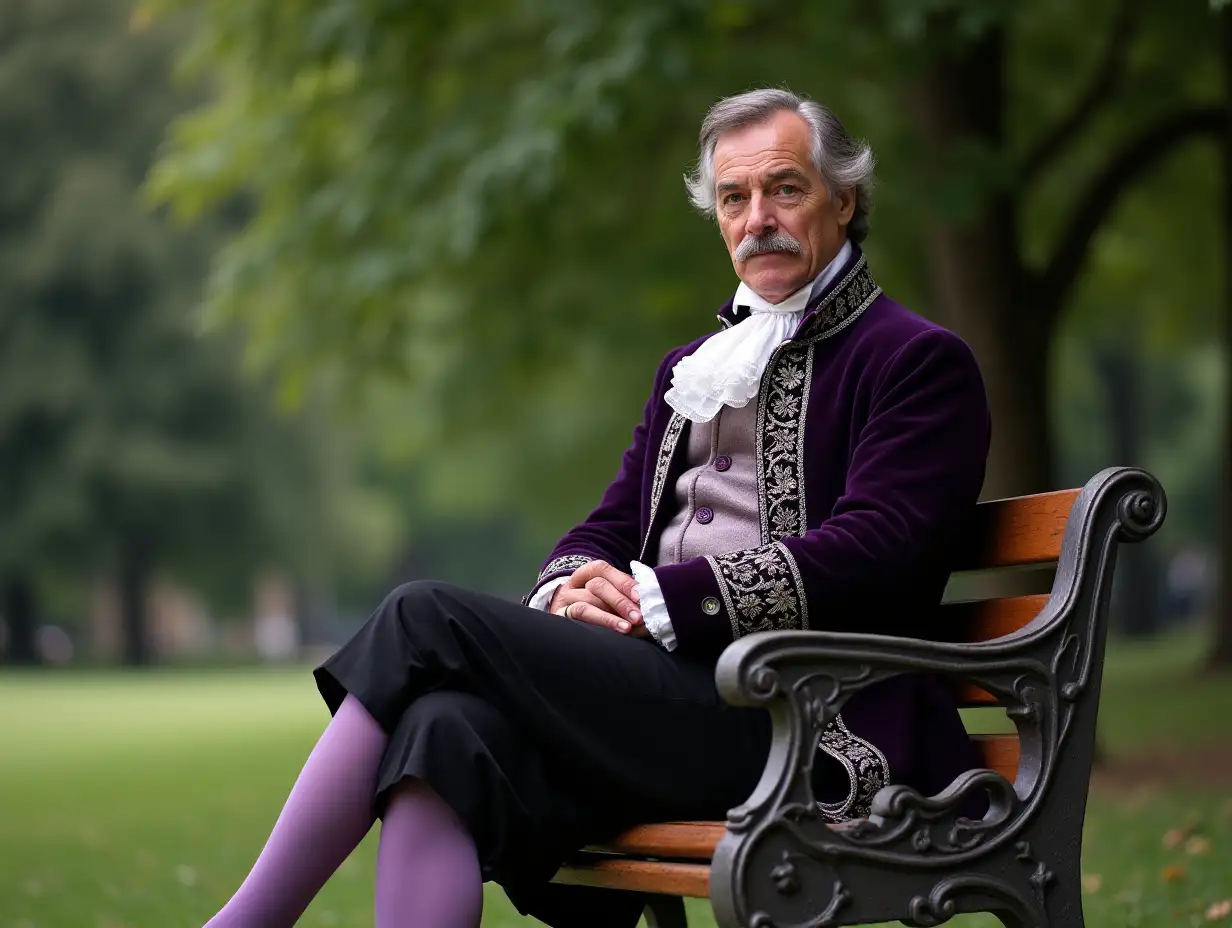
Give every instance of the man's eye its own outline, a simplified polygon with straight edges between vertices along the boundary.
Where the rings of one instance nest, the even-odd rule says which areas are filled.
[[[797,187],[789,184],[780,185],[780,193],[790,196],[795,194],[797,191]]]
[[[743,199],[743,195],[738,193],[729,193],[725,198],[725,202],[729,204],[733,203],[738,202]]]

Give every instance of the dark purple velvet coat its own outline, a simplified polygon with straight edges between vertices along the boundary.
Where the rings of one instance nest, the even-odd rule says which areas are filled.
[[[949,552],[981,489],[990,439],[990,418],[983,381],[973,353],[959,337],[882,296],[858,247],[830,286],[814,296],[796,332],[771,358],[762,381],[757,422],[758,482],[763,544],[755,548],[655,568],[682,654],[712,661],[735,637],[761,630],[805,628],[942,638],[949,632],[936,626],[939,602],[950,574]],[[890,778],[933,794],[978,762],[949,693],[936,679],[915,676],[892,679],[853,698],[841,714],[845,724],[828,753],[851,760],[857,773],[846,817],[865,813],[872,793]],[[704,338],[670,352],[659,367],[653,390],[619,471],[594,511],[560,540],[544,567],[539,584],[600,558],[627,572],[631,560],[653,557],[659,534],[670,519],[675,481],[682,467],[688,423],[663,400],[676,362],[699,347]],[[718,314],[725,327],[739,320],[729,302]],[[870,743],[884,756],[870,762]]]

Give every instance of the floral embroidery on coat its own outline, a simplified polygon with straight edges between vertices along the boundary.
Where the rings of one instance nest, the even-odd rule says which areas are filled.
[[[566,572],[570,573],[596,559],[585,555],[565,555],[550,561],[541,572],[538,578],[540,582],[557,573]]]
[[[666,483],[666,479],[681,435],[688,420],[681,414],[673,412],[660,443],[652,483],[649,517],[643,542],[639,555],[639,561],[645,557]]]
[[[803,442],[808,389],[812,381],[813,352],[811,343],[790,343],[772,357],[762,382],[761,398],[759,402],[756,447],[759,501],[763,543],[803,534],[807,526],[803,480]]]
[[[873,799],[879,790],[890,782],[890,772],[888,762],[882,751],[870,742],[857,736],[848,729],[840,714],[828,724],[822,734],[819,744],[820,749],[843,765],[848,775],[850,784],[848,796],[842,801],[834,803],[817,802],[818,810],[826,821],[836,823],[858,818],[865,818],[870,814]]]
[[[716,577],[732,625],[733,637],[738,638],[753,632],[780,629],[808,629],[808,619],[802,579],[794,558],[785,546],[778,542],[707,558]]]

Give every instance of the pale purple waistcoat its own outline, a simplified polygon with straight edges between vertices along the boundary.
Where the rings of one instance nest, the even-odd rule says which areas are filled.
[[[757,397],[741,408],[724,406],[710,423],[689,423],[684,470],[675,483],[675,514],[664,530],[659,541],[656,566],[681,563],[695,557],[724,554],[760,545],[762,541],[755,450]]]

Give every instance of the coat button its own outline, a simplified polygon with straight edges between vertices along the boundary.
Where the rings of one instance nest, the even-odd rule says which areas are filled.
[[[725,472],[731,467],[732,459],[726,455],[721,455],[715,459],[714,465],[715,469],[720,472]]]
[[[717,598],[713,597],[706,597],[702,602],[701,607],[704,613],[708,615],[714,615],[718,613],[720,609],[720,604]]]
[[[698,522],[702,524],[708,524],[714,519],[714,511],[709,507],[703,506],[696,511],[695,517]]]

